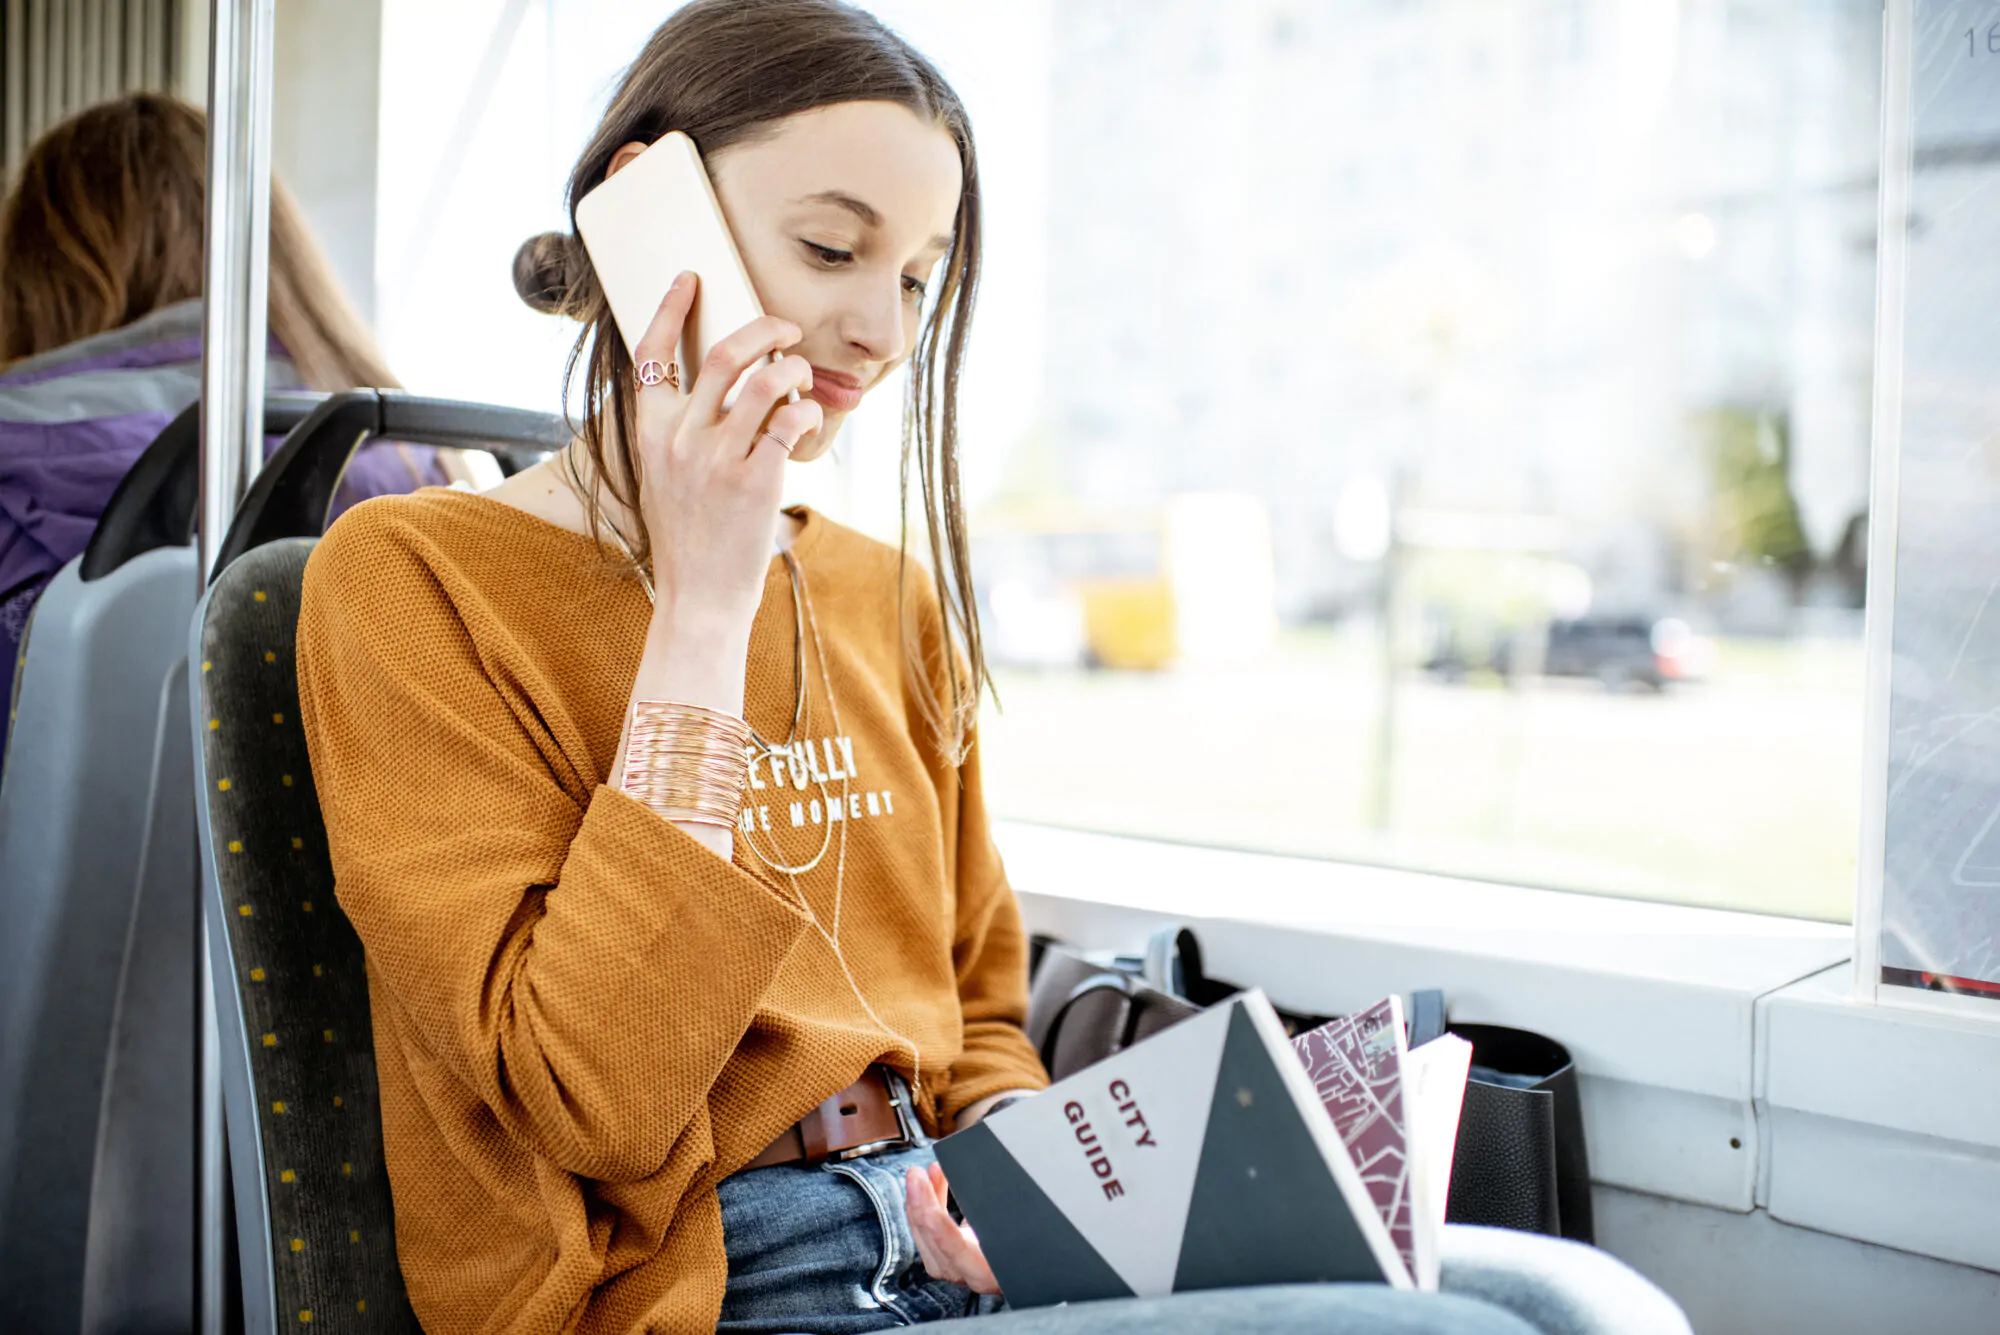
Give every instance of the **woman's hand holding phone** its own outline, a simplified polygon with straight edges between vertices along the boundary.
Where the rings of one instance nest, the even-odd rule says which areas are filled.
[[[631,692],[633,701],[670,700],[741,715],[750,635],[774,549],[787,448],[824,424],[817,401],[783,402],[792,390],[811,387],[811,365],[803,358],[781,355],[802,336],[796,326],[775,317],[760,317],[712,346],[689,393],[664,382],[637,389],[632,456],[639,471],[640,515],[651,547],[655,608]],[[696,292],[696,276],[684,272],[674,281],[637,347],[637,362],[671,363]],[[685,821],[679,828],[727,860],[732,854],[733,830]],[[753,364],[777,356],[747,378],[726,412],[721,400]],[[629,728],[609,773],[622,773]]]
[[[784,465],[791,447],[823,425],[822,408],[811,398],[786,403],[787,395],[811,388],[812,370],[805,358],[781,355],[802,336],[795,324],[767,315],[751,322],[711,347],[689,393],[665,383],[637,389],[635,458],[640,468],[641,515],[650,542],[657,599],[655,626],[681,638],[691,631],[745,649],[777,535]],[[698,286],[694,273],[678,276],[638,344],[637,361],[671,363]],[[722,399],[753,364],[774,357],[745,380],[734,402],[725,412]]]

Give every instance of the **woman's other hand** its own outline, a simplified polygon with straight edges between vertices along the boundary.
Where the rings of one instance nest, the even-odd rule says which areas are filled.
[[[912,1166],[906,1173],[906,1209],[923,1266],[935,1278],[964,1285],[975,1293],[993,1295],[1002,1292],[971,1227],[954,1222],[945,1208],[948,1188],[942,1168],[933,1161],[926,1172]]]
[[[761,360],[799,342],[801,330],[788,321],[766,315],[736,331],[710,348],[689,393],[665,383],[637,387],[634,456],[640,469],[640,503],[652,553],[658,618],[674,628],[723,631],[725,639],[746,638],[760,600],[776,539],[784,464],[791,446],[822,427],[822,409],[815,400],[786,403],[787,395],[812,387],[811,364],[803,357],[781,356],[752,373],[726,412],[722,401],[744,373]],[[670,366],[697,289],[696,275],[684,272],[674,282],[635,351],[639,366],[653,360]]]

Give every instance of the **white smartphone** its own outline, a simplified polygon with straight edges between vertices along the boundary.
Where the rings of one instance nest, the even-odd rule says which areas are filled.
[[[611,308],[616,326],[636,364],[636,348],[677,274],[690,270],[700,278],[696,299],[685,323],[678,352],[681,385],[689,388],[712,345],[765,313],[692,139],[677,130],[664,136],[591,191],[576,206],[576,225]],[[741,379],[724,398],[727,407],[741,388]]]

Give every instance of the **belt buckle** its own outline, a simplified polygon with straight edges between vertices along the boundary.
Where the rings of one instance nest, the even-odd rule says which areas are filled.
[[[890,1103],[895,1112],[899,1130],[898,1137],[869,1142],[827,1155],[830,1162],[843,1162],[864,1157],[888,1149],[915,1145],[917,1130],[908,1089],[900,1075],[884,1068],[883,1079],[888,1088]]]

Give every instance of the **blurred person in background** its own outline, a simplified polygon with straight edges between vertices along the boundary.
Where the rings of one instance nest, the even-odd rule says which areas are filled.
[[[43,587],[64,564],[81,554],[115,488],[144,450],[200,394],[206,126],[201,110],[167,96],[135,93],[88,109],[46,132],[29,150],[0,212],[0,666],[0,689],[10,694],[27,619]],[[397,385],[289,195],[273,181],[270,213],[268,388],[321,390]],[[428,449],[381,444],[365,450],[348,470],[334,512],[368,497],[452,481],[443,461]],[[4,754],[6,718],[0,716],[0,754]]]

